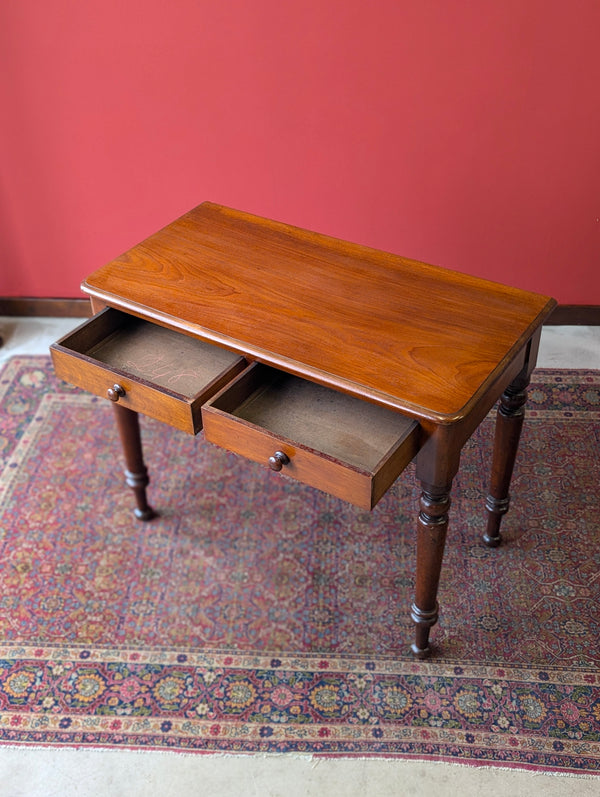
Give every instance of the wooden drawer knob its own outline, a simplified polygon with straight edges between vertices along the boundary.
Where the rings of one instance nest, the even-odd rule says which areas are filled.
[[[281,471],[283,465],[289,464],[289,457],[285,453],[280,451],[276,451],[270,458],[269,456],[268,464],[271,469],[275,471]]]
[[[112,388],[109,388],[107,392],[107,396],[110,400],[114,402],[118,402],[119,398],[125,396],[125,391],[123,387],[118,384],[114,384]]]

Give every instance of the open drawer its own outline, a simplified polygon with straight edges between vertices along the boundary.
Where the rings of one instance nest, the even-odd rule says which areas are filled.
[[[366,509],[371,509],[417,453],[419,437],[419,423],[395,412],[255,362],[203,406],[202,411],[205,437],[212,442],[305,483]]]
[[[202,428],[201,405],[247,365],[243,357],[208,343],[113,309],[107,308],[50,347],[56,373],[62,379],[99,396],[104,397],[194,435]]]

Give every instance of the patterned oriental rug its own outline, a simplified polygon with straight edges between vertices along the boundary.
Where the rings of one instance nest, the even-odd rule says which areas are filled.
[[[147,525],[132,518],[133,497],[123,482],[120,450],[109,404],[56,381],[46,356],[11,359],[0,373],[0,737],[3,743],[213,752],[277,752],[417,758],[592,774],[600,772],[600,563],[598,495],[600,480],[600,372],[536,370],[513,486],[513,505],[503,524],[505,544],[494,551],[482,545],[483,506],[493,426],[491,415],[466,447],[453,492],[451,523],[440,589],[441,617],[433,632],[437,655],[424,663],[411,659],[412,624],[408,618],[414,578],[414,537],[418,490],[410,467],[370,515],[205,443],[143,418],[146,457],[151,476],[150,499],[160,516]]]

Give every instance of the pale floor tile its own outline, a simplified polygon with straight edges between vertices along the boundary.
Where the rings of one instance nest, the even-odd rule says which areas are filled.
[[[464,797],[564,797],[590,797],[598,794],[598,779],[535,774],[522,771],[466,767],[458,765],[377,759],[319,759],[284,754],[265,756],[212,756],[169,753],[148,753],[104,751],[29,750],[0,747],[0,780],[4,785],[0,792],[7,797],[119,797],[187,797],[192,794],[207,797],[364,797],[428,796],[443,797],[457,795]]]
[[[0,363],[12,356],[28,354],[48,354],[48,348],[50,344],[69,332],[86,320],[79,318],[28,318],[0,316],[0,336],[3,340],[3,344],[0,348]]]
[[[546,368],[577,368],[600,369],[600,326],[548,326],[543,328],[538,358],[538,366]]]
[[[598,794],[599,779],[545,775],[512,770],[473,768],[448,764],[406,761],[341,759],[314,759],[285,754],[268,756],[220,756],[167,753],[138,753],[131,751],[108,751],[0,748],[0,794],[10,797],[142,797],[149,794],[164,797],[186,797],[191,794],[206,797],[342,797],[409,795],[420,797],[459,794],[463,797],[509,797],[558,797],[566,794],[584,797]],[[539,367],[600,368],[600,327],[560,327],[544,327],[538,362]],[[81,319],[20,319],[0,316],[0,334],[4,339],[4,346],[0,348],[0,361],[15,354],[46,354],[49,344],[81,323]]]

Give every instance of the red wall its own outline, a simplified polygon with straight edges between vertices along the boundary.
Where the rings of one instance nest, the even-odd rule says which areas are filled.
[[[0,23],[2,123],[0,127],[0,296],[77,296],[79,282],[88,273],[205,198],[401,254],[554,295],[562,303],[600,304],[600,2],[596,0],[372,0],[168,0],[22,0],[2,4]]]

